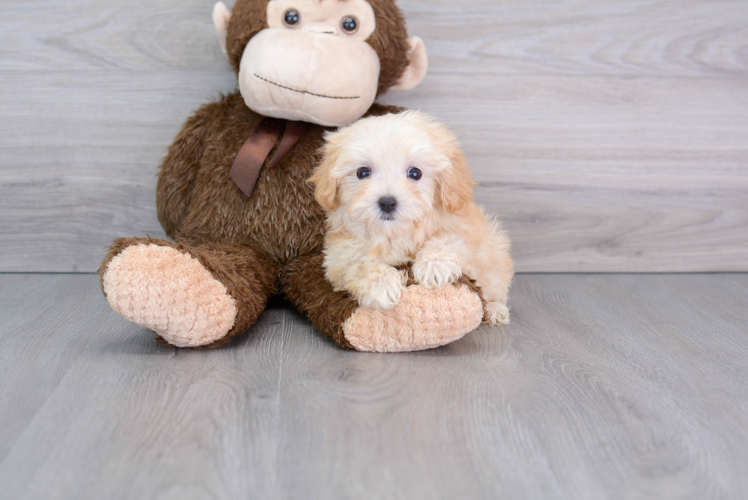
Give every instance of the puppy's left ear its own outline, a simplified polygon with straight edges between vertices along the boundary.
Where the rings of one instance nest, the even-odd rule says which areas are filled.
[[[447,154],[450,163],[449,167],[442,170],[437,182],[437,194],[438,200],[447,212],[451,213],[459,210],[474,200],[473,190],[476,184],[468,167],[467,159],[462,151],[454,145]]]
[[[334,210],[338,208],[340,204],[338,197],[339,180],[333,176],[333,170],[337,161],[337,153],[334,147],[329,143],[323,149],[323,160],[315,170],[312,177],[307,181],[315,185],[315,198],[322,207],[328,210]]]

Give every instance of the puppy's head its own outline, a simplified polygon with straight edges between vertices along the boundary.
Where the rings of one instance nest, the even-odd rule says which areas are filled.
[[[326,209],[349,217],[352,222],[391,231],[430,216],[436,211],[455,212],[474,199],[472,191],[474,184],[464,156],[453,133],[429,116],[418,112],[407,112],[363,119],[346,128],[327,134],[321,163],[310,180],[316,185],[315,198]]]

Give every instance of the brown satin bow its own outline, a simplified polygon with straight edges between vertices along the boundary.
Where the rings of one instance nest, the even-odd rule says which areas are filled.
[[[272,169],[278,166],[282,160],[299,141],[303,138],[313,125],[305,122],[297,122],[278,119],[266,118],[250,136],[240,150],[235,160],[230,173],[231,178],[247,196],[251,196],[263,165],[268,161],[266,168]],[[274,148],[276,152],[269,158]]]

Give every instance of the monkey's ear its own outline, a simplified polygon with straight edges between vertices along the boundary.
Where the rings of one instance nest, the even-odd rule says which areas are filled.
[[[226,53],[226,44],[228,27],[229,21],[231,17],[231,13],[224,3],[219,1],[214,6],[212,16],[213,22],[216,29],[218,40],[225,55]]]
[[[404,73],[397,82],[391,89],[397,91],[404,91],[413,89],[423,81],[428,69],[428,59],[426,47],[422,40],[418,37],[411,37],[408,41],[410,47],[409,54],[409,63]]]

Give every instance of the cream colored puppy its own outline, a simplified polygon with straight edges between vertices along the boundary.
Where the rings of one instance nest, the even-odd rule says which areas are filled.
[[[397,268],[412,263],[414,280],[427,287],[439,287],[456,281],[464,274],[475,280],[480,287],[485,301],[484,321],[493,324],[508,324],[507,295],[513,275],[513,262],[509,254],[510,243],[498,221],[486,216],[482,208],[473,203],[474,182],[454,134],[430,116],[417,112],[407,112],[363,119],[348,127],[327,135],[323,161],[310,179],[316,186],[316,199],[327,211],[328,231],[325,242],[325,274],[337,290],[347,291],[364,306],[390,308],[398,302],[407,282],[407,274]]]

